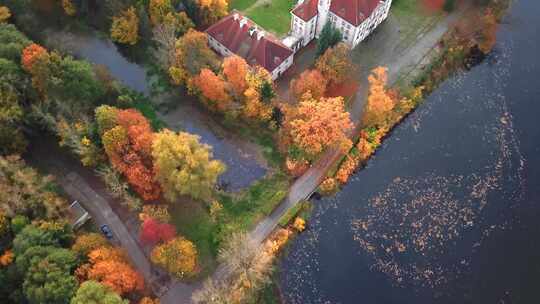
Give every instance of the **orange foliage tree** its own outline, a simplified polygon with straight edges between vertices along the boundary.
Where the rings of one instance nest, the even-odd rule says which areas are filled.
[[[300,99],[305,93],[310,92],[313,98],[318,98],[323,97],[326,90],[327,81],[321,73],[317,70],[306,70],[300,74],[298,78],[293,80],[291,83],[291,90],[294,95],[296,99]]]
[[[383,67],[374,68],[368,78],[369,84],[369,93],[364,115],[364,123],[368,126],[376,126],[380,127],[385,126],[390,112],[395,107],[395,102],[385,88],[387,80],[387,69]]]
[[[123,174],[134,189],[145,200],[155,200],[159,198],[161,191],[159,185],[155,182],[152,168],[153,166],[151,152],[151,148],[154,136],[150,125],[146,118],[139,111],[132,109],[118,110],[116,122],[117,126],[103,133],[102,140],[105,150],[114,168]]]
[[[40,58],[47,56],[48,54],[47,50],[41,46],[37,44],[34,43],[29,45],[22,51],[21,62],[22,66],[26,72],[31,72],[35,62]]]
[[[206,100],[210,106],[215,108],[219,111],[224,111],[229,108],[231,102],[231,98],[227,91],[227,83],[220,77],[210,70],[206,68],[201,70],[199,75],[193,79],[193,84],[201,91],[202,95]]]
[[[237,96],[241,96],[247,88],[246,76],[250,68],[246,61],[242,58],[238,56],[234,55],[225,58],[223,62],[223,73],[228,81],[231,85],[234,91]]]
[[[346,143],[351,141],[347,138],[347,132],[352,129],[353,125],[350,119],[349,113],[345,110],[343,98],[342,97],[314,99],[308,92],[302,98],[297,108],[286,113],[286,121],[285,125],[291,137],[293,144],[302,150],[310,156],[314,156],[323,151],[326,147]]]
[[[119,248],[105,246],[92,250],[88,255],[89,263],[84,264],[77,269],[75,273],[79,281],[94,280],[99,282],[109,287],[120,295],[135,292],[142,291],[144,287],[144,278],[138,273],[128,264],[125,252]]]

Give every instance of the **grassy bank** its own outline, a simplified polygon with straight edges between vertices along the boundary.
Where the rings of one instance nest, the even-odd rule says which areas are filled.
[[[273,210],[284,198],[287,194],[289,183],[288,177],[281,173],[276,173],[254,183],[248,188],[238,193],[233,194],[223,193],[219,194],[219,201],[222,207],[218,212],[212,212],[204,204],[187,199],[174,205],[171,210],[172,222],[177,228],[179,233],[187,237],[197,246],[201,268],[201,273],[199,277],[204,277],[211,273],[217,264],[216,258],[220,245],[232,232],[247,231],[255,226],[261,219],[270,214]]]

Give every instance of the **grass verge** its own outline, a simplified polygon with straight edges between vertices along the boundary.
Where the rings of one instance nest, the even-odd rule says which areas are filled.
[[[201,271],[197,278],[207,277],[217,266],[216,258],[220,245],[232,232],[247,231],[254,227],[257,222],[272,212],[277,205],[284,199],[287,194],[289,183],[287,176],[281,173],[276,173],[254,183],[248,188],[238,193],[232,194],[219,193],[219,200],[224,208],[213,218],[209,213],[207,206],[202,203],[191,200],[187,198],[171,207],[172,221],[179,233],[193,242],[198,248]]]
[[[257,0],[233,0],[229,3],[229,7],[232,11],[234,9],[239,10],[241,11],[246,9],[253,5]]]

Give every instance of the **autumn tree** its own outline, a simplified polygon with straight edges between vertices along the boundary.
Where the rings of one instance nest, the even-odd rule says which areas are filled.
[[[200,17],[204,24],[209,25],[214,23],[223,17],[228,14],[228,4],[227,0],[196,0],[199,7],[199,11]]]
[[[94,280],[108,287],[112,290],[120,295],[128,293],[142,291],[144,287],[144,281],[141,275],[134,270],[128,263],[126,254],[120,249],[107,246],[95,249],[88,254],[89,263],[79,267],[75,273],[80,280]]]
[[[99,134],[102,135],[107,131],[117,126],[118,124],[117,118],[119,110],[114,107],[106,105],[101,105],[95,109],[95,118],[97,125]]]
[[[326,90],[327,81],[321,73],[317,70],[306,70],[300,74],[298,78],[293,80],[291,83],[291,90],[294,95],[296,99],[300,99],[305,93],[310,92],[313,98],[319,98],[323,97]]]
[[[61,0],[62,2],[62,7],[66,15],[71,16],[77,15],[76,14],[77,12],[75,4],[71,1],[73,0]]]
[[[148,12],[149,10],[150,19],[153,25],[158,25],[163,23],[167,15],[172,13],[173,12],[173,8],[170,0],[150,0],[149,3],[149,7]]]
[[[227,91],[227,83],[220,77],[210,70],[206,68],[201,70],[200,74],[193,79],[193,83],[200,91],[207,103],[210,107],[215,108],[219,111],[223,112],[229,108],[231,102],[231,98]]]
[[[167,270],[167,271],[180,278],[191,276],[197,271],[197,249],[193,243],[183,237],[179,236],[168,242],[158,246],[153,249],[151,255],[151,261],[155,264]]]
[[[175,44],[174,61],[172,65],[169,69],[169,73],[174,84],[180,84],[185,83],[193,77],[200,74],[201,70],[205,69],[209,69],[215,72],[219,67],[219,60],[216,54],[209,48],[206,34],[192,29],[190,29],[186,34],[178,39]]]
[[[41,46],[37,44],[34,43],[29,45],[22,51],[21,62],[22,66],[27,72],[31,72],[33,67],[35,63],[39,58],[47,56],[48,54],[47,50]]]
[[[110,31],[112,40],[124,44],[134,45],[137,43],[139,36],[139,18],[137,15],[135,8],[132,6],[121,12],[119,16],[113,17],[112,25]]]
[[[261,67],[256,67],[247,72],[246,78],[247,88],[244,93],[244,104],[242,108],[244,116],[251,119],[255,119],[261,121],[267,121],[271,118],[272,112],[271,101],[275,95],[272,84],[273,84],[271,76],[267,70]]]
[[[88,303],[97,304],[127,304],[130,302],[128,300],[124,300],[117,294],[108,287],[98,282],[90,280],[82,283],[78,289],[75,295],[71,301],[71,304],[90,304]]]
[[[351,74],[351,71],[354,70],[355,66],[350,59],[349,54],[350,49],[345,43],[340,43],[333,47],[329,49],[318,59],[316,63],[316,67],[320,72],[330,83],[337,84],[343,83]]]
[[[14,153],[20,153],[24,152],[27,142],[21,127],[23,120],[24,113],[23,108],[19,99],[19,92],[10,84],[6,81],[3,81],[0,85],[0,155],[6,155]],[[2,59],[0,59],[0,66],[2,63]]]
[[[229,294],[233,288],[234,285],[249,288],[257,289],[269,280],[268,274],[271,267],[271,263],[273,256],[270,252],[261,246],[246,233],[233,233],[224,245],[219,251],[218,260],[228,268],[236,279],[232,282],[233,286],[229,287]]]
[[[2,6],[0,6],[0,23],[6,22],[11,16],[11,13],[8,7]]]
[[[78,236],[75,241],[71,248],[77,254],[82,257],[86,257],[90,252],[98,248],[106,246],[110,243],[99,233],[87,233]]]
[[[141,229],[140,235],[140,239],[142,243],[149,244],[153,245],[159,242],[167,242],[174,238],[176,234],[176,230],[174,226],[170,224],[165,223],[161,223],[154,219],[148,217],[143,223]]]
[[[224,57],[223,64],[223,73],[227,81],[231,84],[236,96],[241,96],[247,88],[247,83],[246,78],[250,68],[246,61],[242,58],[236,55]]]
[[[342,97],[314,99],[308,92],[301,99],[298,106],[286,113],[286,127],[291,137],[293,144],[303,151],[309,156],[317,155],[329,146],[338,146],[348,141],[347,132],[351,130],[353,126],[349,114],[345,109],[344,102]]]
[[[395,102],[388,93],[385,88],[387,80],[387,69],[383,67],[376,67],[371,73],[368,78],[369,84],[369,93],[363,119],[363,123],[367,126],[383,126],[388,118],[390,111],[394,108]]]
[[[66,201],[51,190],[51,185],[53,180],[51,176],[42,176],[34,169],[28,166],[17,156],[10,156],[4,157],[0,156],[0,202],[1,200],[0,209],[4,211],[6,215],[13,217],[16,215],[25,215],[32,219],[57,219],[65,216],[68,205]]]
[[[151,149],[154,134],[148,121],[141,113],[133,109],[128,109],[124,110],[117,110],[116,120],[117,126],[108,130],[103,133],[102,140],[106,153],[115,169],[122,173],[133,187],[136,192],[140,194],[143,199],[149,201],[158,199],[161,191],[158,184],[154,181]],[[114,121],[113,116],[115,112],[112,108],[101,108],[96,113],[98,121],[98,129],[102,131],[112,126]]]
[[[169,130],[164,130],[156,134],[152,149],[156,179],[160,184],[164,192],[165,197],[172,202],[176,201],[180,195],[189,195],[196,199],[209,200],[212,195],[213,189],[220,174],[225,171],[225,165],[219,161],[212,159],[211,147],[200,143],[198,136],[183,132],[175,133]]]

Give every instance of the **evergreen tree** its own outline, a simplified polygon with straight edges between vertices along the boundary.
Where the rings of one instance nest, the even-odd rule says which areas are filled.
[[[339,43],[343,39],[340,31],[332,26],[332,24],[328,21],[324,26],[319,37],[317,45],[317,56],[322,55],[327,49],[332,47]]]

